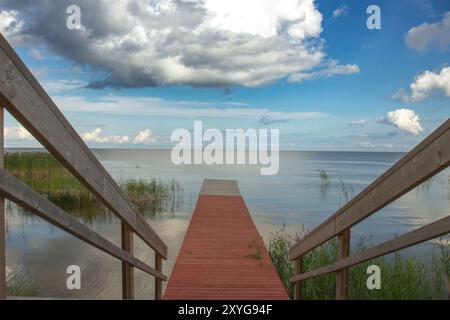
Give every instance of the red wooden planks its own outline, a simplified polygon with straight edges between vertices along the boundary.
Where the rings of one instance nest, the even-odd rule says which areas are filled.
[[[198,299],[202,300],[211,299],[248,299],[263,300],[288,299],[288,296],[277,274],[262,240],[253,222],[243,199],[240,195],[228,195],[239,194],[236,184],[236,191],[231,191],[233,181],[205,180],[191,221],[166,289],[164,299]],[[218,188],[223,182],[226,195],[215,195],[211,193],[221,193]]]

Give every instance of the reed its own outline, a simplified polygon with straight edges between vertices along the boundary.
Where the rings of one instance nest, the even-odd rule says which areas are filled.
[[[433,258],[431,264],[427,264],[416,257],[402,255],[398,252],[391,255],[377,258],[350,268],[349,273],[349,299],[446,299],[448,282],[450,277],[450,241],[441,240],[433,250]],[[294,262],[289,260],[289,249],[298,241],[298,237],[287,234],[283,229],[272,234],[268,242],[269,252],[278,274],[290,297],[293,299],[294,287],[289,280],[295,273],[295,267]],[[319,277],[302,281],[302,299],[329,300],[335,298],[335,274],[331,273]],[[337,242],[332,240],[306,254],[303,258],[303,273],[337,261]],[[369,290],[366,285],[367,277],[367,267],[373,264],[378,265],[382,271],[381,282],[381,290]],[[367,240],[361,239],[352,249],[352,254],[362,252],[370,247]]]
[[[32,276],[30,272],[23,267],[19,266],[14,270],[10,272],[7,276],[6,283],[7,281],[7,296],[12,297],[35,297],[39,296],[40,292],[39,284]]]
[[[322,189],[326,189],[330,184],[330,177],[327,172],[326,170],[322,169],[320,171],[319,169],[319,174],[321,183],[321,187]]]
[[[51,201],[65,210],[80,216],[94,216],[105,213],[106,209],[98,199],[86,188],[63,166],[52,156],[48,153],[42,152],[25,152],[21,153],[7,153],[5,156],[5,166],[8,171],[16,177],[38,192],[44,195]],[[127,196],[140,213],[144,213],[149,212],[153,213],[169,206],[173,211],[179,202],[182,191],[182,186],[174,180],[166,182],[156,179],[148,181],[141,179],[127,179],[129,180],[120,181],[119,184]]]

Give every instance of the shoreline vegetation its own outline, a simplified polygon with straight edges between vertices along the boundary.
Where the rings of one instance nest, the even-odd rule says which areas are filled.
[[[445,299],[449,298],[450,292],[450,240],[441,238],[437,244],[433,244],[431,263],[426,263],[416,257],[403,255],[399,252],[377,258],[349,268],[349,299],[355,300],[359,299],[404,300]],[[269,253],[278,274],[291,299],[294,294],[294,285],[288,280],[295,275],[295,263],[289,259],[289,249],[303,237],[289,235],[284,228],[271,234],[268,240]],[[335,298],[335,287],[336,281],[335,272],[303,281],[302,282],[302,299],[313,300],[329,300]],[[337,242],[334,238],[306,254],[303,258],[303,272],[307,272],[337,261]],[[369,290],[365,284],[369,276],[366,271],[369,265],[378,265],[381,270],[381,290]],[[349,202],[354,194],[353,186],[339,179],[336,186],[339,191],[340,204]],[[352,254],[362,253],[371,247],[371,242],[364,238],[360,238],[351,250]],[[324,169],[319,170],[320,186],[323,191],[331,186],[331,177]],[[431,179],[420,186],[428,188],[432,182]],[[450,174],[447,181],[450,195]]]
[[[50,154],[45,152],[21,152],[19,153],[6,153],[5,158],[5,168],[10,173],[63,209],[89,222],[101,214],[109,213],[105,206],[80,182]],[[148,181],[143,179],[128,179],[117,182],[130,201],[141,214],[153,214],[159,211],[168,210],[173,211],[179,207],[183,190],[182,186],[174,179],[166,181],[154,178]]]
[[[410,300],[447,299],[450,277],[450,240],[441,239],[434,245],[430,263],[428,264],[416,257],[403,255],[399,252],[377,258],[349,268],[349,299],[356,300],[376,299],[381,300]],[[269,253],[279,276],[291,299],[294,293],[294,285],[288,280],[296,274],[294,261],[289,261],[289,249],[301,238],[289,235],[283,228],[276,232],[272,233],[268,242]],[[330,300],[335,298],[335,286],[336,282],[335,273],[331,273],[322,276],[302,281],[302,299],[311,300]],[[337,240],[331,240],[305,255],[303,259],[303,272],[307,272],[337,261]],[[369,290],[365,284],[369,276],[366,272],[369,265],[378,265],[381,270],[381,290]],[[355,254],[363,252],[371,247],[370,241],[362,238],[353,246],[351,253]]]

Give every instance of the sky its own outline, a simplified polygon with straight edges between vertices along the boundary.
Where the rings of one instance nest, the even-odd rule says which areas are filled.
[[[281,150],[348,151],[409,151],[450,117],[450,1],[442,0],[353,1],[305,0],[142,0],[90,1],[0,0],[0,30],[87,144],[95,148],[171,148],[170,135],[178,128],[193,130],[194,121],[201,120],[205,129],[279,129]],[[5,143],[7,147],[35,147],[40,146],[13,117],[7,115],[5,122]],[[371,4],[380,7],[380,29],[369,29],[366,23],[371,14],[366,11]],[[73,11],[67,11],[72,4],[80,8],[80,24],[73,28]]]

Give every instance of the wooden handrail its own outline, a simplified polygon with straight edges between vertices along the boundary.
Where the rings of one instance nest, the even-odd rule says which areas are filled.
[[[55,157],[115,214],[127,223],[138,236],[165,259],[167,259],[167,246],[139,213],[134,208],[120,188],[96,158],[28,69],[2,35],[0,33],[0,103]]]
[[[0,205],[3,209],[3,196],[73,235],[122,261],[122,275],[123,299],[134,299],[134,266],[155,277],[155,299],[161,299],[161,282],[167,280],[162,271],[162,259],[167,259],[167,246],[142,216],[136,210],[121,189],[94,155],[15,52],[0,32],[0,106],[6,108],[44,147],[111,211],[121,220],[122,238],[122,248],[118,247],[83,225],[64,211],[0,168]],[[155,251],[155,269],[133,256],[133,233],[135,233]],[[0,240],[0,299],[6,298],[4,262],[5,244]],[[3,142],[3,124],[0,122],[1,137]],[[3,145],[1,145],[0,156],[2,161]],[[0,221],[0,228],[4,224]]]
[[[72,235],[110,255],[135,267],[159,279],[166,281],[167,277],[147,264],[136,258],[134,256],[118,247],[111,242],[90,229],[66,212],[10,174],[4,170],[0,168],[0,195],[10,200],[19,205],[28,211],[35,214],[40,217]]]
[[[307,272],[298,274],[291,278],[291,282],[296,282],[320,276],[354,266],[369,260],[401,250],[412,246],[444,235],[450,233],[450,215],[427,225],[385,242],[369,249],[361,253],[339,260],[332,264]]]
[[[301,299],[301,281],[337,271],[336,282],[336,299],[346,299],[348,290],[348,268],[361,263],[414,245],[450,233],[450,216],[441,219],[389,241],[383,243],[353,256],[349,256],[350,231],[352,227],[446,168],[450,165],[450,118],[448,120],[411,151],[348,203],[291,248],[289,257],[296,260],[296,274],[290,280],[295,286],[295,299]],[[338,258],[337,262],[306,272],[302,272],[303,256],[310,251],[335,237],[338,237]]]
[[[446,168],[450,163],[450,120],[447,121],[393,166],[348,203],[291,248],[290,255],[290,259],[295,259],[329,240],[363,220],[414,188],[423,182]]]

